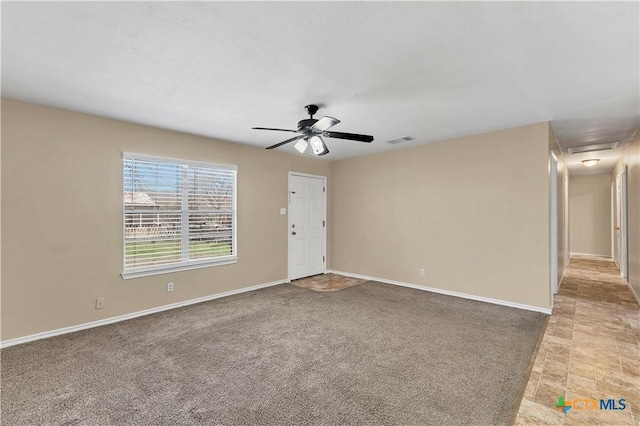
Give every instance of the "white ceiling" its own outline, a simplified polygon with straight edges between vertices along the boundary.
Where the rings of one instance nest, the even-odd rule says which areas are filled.
[[[330,115],[343,121],[332,130],[375,135],[373,144],[327,139],[331,154],[325,158],[336,160],[520,125],[551,120],[562,147],[604,139],[621,139],[633,134],[639,123],[640,61],[639,2],[281,2],[30,2],[2,3],[2,96],[263,147],[291,137],[286,133],[251,130],[252,126],[295,128],[297,121],[306,117],[302,106],[315,102],[322,106],[317,116]],[[385,141],[411,135],[414,141],[390,146]],[[296,154],[292,144],[280,149]]]

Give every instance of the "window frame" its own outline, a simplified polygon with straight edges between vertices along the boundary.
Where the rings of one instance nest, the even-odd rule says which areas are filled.
[[[178,262],[130,268],[125,268],[126,262],[126,209],[124,201],[122,201],[122,268],[121,277],[125,280],[135,278],[215,266],[222,266],[237,263],[239,258],[237,248],[237,205],[238,167],[234,165],[204,162],[134,153],[128,152],[122,152],[122,180],[120,200],[123,200],[122,195],[125,190],[124,174],[126,160],[135,160],[155,162],[190,167],[198,167],[222,170],[230,170],[234,172],[232,207],[232,255],[211,258],[189,259],[182,259]],[[185,219],[188,223],[189,214],[188,203],[184,203],[188,198],[188,191],[185,196],[186,182],[182,194],[183,201],[182,212],[183,224]],[[188,247],[189,241],[189,226],[181,227],[181,247],[184,247],[185,241]]]

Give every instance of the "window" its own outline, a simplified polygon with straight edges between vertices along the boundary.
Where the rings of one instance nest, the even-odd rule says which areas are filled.
[[[124,153],[124,266],[122,277],[126,279],[161,273],[237,262],[236,237],[236,166],[202,163]]]

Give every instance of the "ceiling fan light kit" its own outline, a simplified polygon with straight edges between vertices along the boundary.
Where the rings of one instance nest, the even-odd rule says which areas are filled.
[[[327,116],[317,120],[312,117],[318,112],[318,106],[313,104],[305,106],[305,110],[310,117],[299,121],[296,130],[274,128],[258,127],[253,127],[252,129],[260,130],[281,131],[297,133],[302,134],[265,148],[267,149],[273,149],[294,141],[299,141],[293,146],[302,154],[306,151],[308,146],[311,145],[313,154],[319,156],[328,154],[329,150],[322,137],[350,140],[368,143],[373,141],[373,136],[367,135],[328,131],[328,129],[341,122],[340,120]]]
[[[305,152],[308,146],[308,142],[304,139],[300,139],[295,145],[294,147],[302,154]]]
[[[309,141],[312,147],[313,152],[314,154],[319,156],[324,155],[326,155],[329,151],[326,145],[321,137],[316,135],[317,136],[312,136]]]

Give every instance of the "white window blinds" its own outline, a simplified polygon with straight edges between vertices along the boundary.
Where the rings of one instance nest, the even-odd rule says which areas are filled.
[[[214,263],[227,262],[236,258],[236,167],[144,156],[133,154],[124,154],[124,276],[155,271],[170,271],[194,266],[199,267]]]

